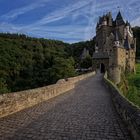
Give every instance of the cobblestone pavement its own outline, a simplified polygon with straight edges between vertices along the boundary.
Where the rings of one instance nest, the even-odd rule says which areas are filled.
[[[131,140],[130,136],[125,126],[115,111],[111,101],[109,92],[104,85],[102,81],[102,74],[98,74],[95,76],[79,82],[74,90],[72,90],[64,94],[35,106],[24,110],[9,116],[0,119],[0,140]]]

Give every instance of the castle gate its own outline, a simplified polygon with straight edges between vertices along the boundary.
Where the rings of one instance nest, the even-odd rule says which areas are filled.
[[[100,71],[101,73],[105,73],[106,69],[105,71],[105,66],[102,62],[100,65]]]

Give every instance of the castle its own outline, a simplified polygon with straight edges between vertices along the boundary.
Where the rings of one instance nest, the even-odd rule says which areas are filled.
[[[99,17],[99,22],[97,23],[96,32],[96,42],[95,51],[93,55],[93,68],[95,69],[100,68],[100,69],[103,74],[106,70],[108,74],[108,78],[114,82],[116,84],[118,84],[120,82],[121,78],[121,74],[124,72],[135,72],[135,63],[136,43],[136,39],[134,38],[132,29],[130,24],[127,20],[126,22],[124,21],[120,11],[119,12],[115,20],[113,20],[111,12],[107,13],[108,14],[101,16],[103,17]]]

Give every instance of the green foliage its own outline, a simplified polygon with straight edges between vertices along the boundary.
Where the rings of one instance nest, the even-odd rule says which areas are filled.
[[[24,35],[12,34],[2,34],[1,32],[0,37],[0,93],[11,92],[23,90],[38,87],[47,85],[55,83],[58,79],[62,78],[66,78],[72,76],[76,75],[75,74],[74,64],[75,64],[74,60],[70,55],[67,50],[69,44],[64,43],[60,41],[43,39],[39,39],[28,37]]]
[[[126,75],[125,80],[127,82],[122,82],[121,86],[122,84],[121,88],[125,96],[132,102],[140,107],[140,64],[137,64],[136,67],[136,74],[130,74]]]
[[[90,67],[92,67],[92,58],[89,54],[86,58],[81,61],[80,67],[82,68],[86,68],[86,69]]]
[[[54,59],[54,62],[53,66],[49,69],[49,77],[50,79],[48,80],[52,82],[50,83],[55,83],[56,81],[60,79],[65,78],[71,77],[75,75],[75,70],[73,66],[74,65],[74,61],[73,58],[66,59],[60,58],[62,57],[58,57]]]
[[[79,63],[81,60],[81,55],[85,47],[88,51],[89,50],[90,55],[92,56],[94,51],[95,42],[95,38],[91,39],[93,40],[83,42],[75,43],[71,44],[68,48],[67,50],[71,56],[73,56],[77,65],[79,65]]]
[[[9,92],[6,82],[3,78],[0,78],[0,93],[4,93]]]

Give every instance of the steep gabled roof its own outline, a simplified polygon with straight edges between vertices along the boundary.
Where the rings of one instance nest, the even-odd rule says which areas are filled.
[[[127,20],[125,25],[128,26],[132,27],[131,26],[130,23],[129,23]]]
[[[131,47],[128,40],[128,36],[127,36],[124,43],[124,48],[128,50],[131,48]]]
[[[122,36],[120,32],[117,30],[116,30],[113,32],[114,36],[114,41],[118,41],[122,40]]]
[[[116,18],[115,22],[117,26],[119,26],[125,24],[125,23],[122,16],[120,11],[119,11]]]

